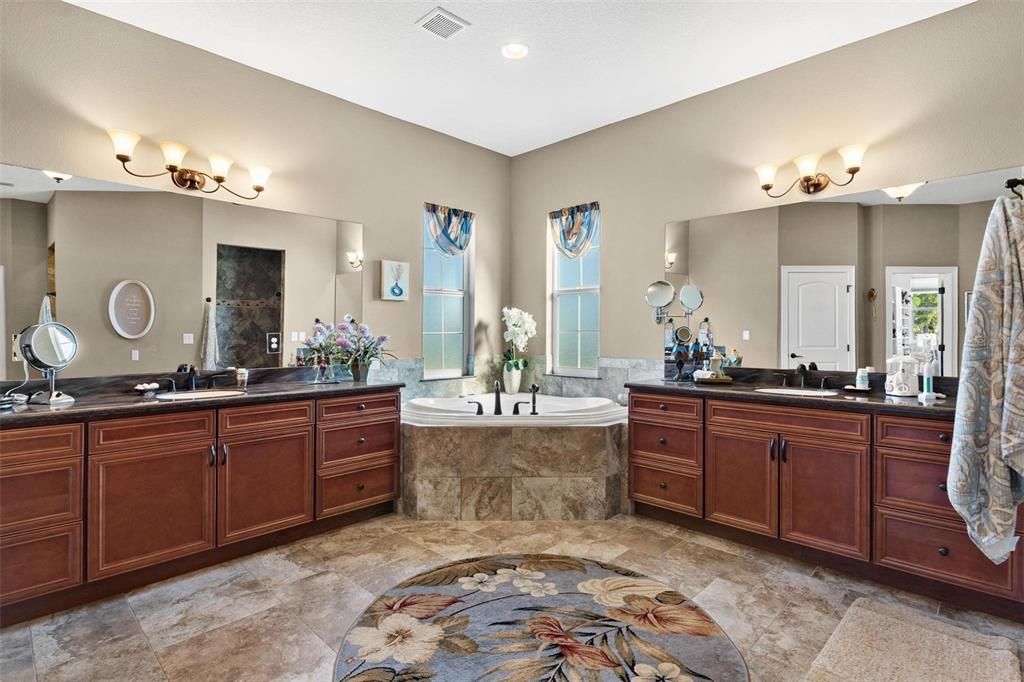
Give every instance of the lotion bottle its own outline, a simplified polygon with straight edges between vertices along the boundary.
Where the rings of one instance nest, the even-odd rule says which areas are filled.
[[[938,371],[938,365],[937,356],[933,350],[931,359],[923,364],[922,390],[918,397],[920,403],[929,403],[935,401],[937,398],[934,388],[934,378]]]

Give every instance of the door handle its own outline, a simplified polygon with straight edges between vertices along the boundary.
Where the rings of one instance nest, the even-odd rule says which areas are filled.
[[[209,466],[211,467],[215,466],[216,462],[216,447],[213,443],[209,447],[210,458],[209,462]]]
[[[782,438],[780,448],[780,458],[783,463],[787,463],[787,448],[788,444],[786,440]]]
[[[775,461],[775,452],[776,440],[774,437],[770,439],[769,446],[769,455],[770,461]]]
[[[223,455],[222,460],[222,465],[226,465],[228,461],[229,450],[229,446],[225,443],[226,444],[222,444],[222,451]]]
[[[800,358],[805,357],[792,352],[791,352],[789,357],[792,359]]]

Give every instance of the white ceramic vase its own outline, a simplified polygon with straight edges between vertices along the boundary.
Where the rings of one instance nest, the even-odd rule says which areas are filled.
[[[518,369],[508,370],[503,370],[503,380],[505,392],[509,394],[518,394],[520,387],[522,375],[522,370]]]

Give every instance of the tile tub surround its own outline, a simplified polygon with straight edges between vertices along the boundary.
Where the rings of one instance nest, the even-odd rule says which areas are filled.
[[[625,423],[598,427],[421,427],[403,424],[403,482],[400,509],[411,518],[435,520],[532,520],[605,519],[626,510],[626,485],[627,431]]]
[[[0,630],[0,680],[120,679],[133,680],[263,680],[275,678],[321,682],[330,679],[334,656],[347,630],[377,594],[426,569],[473,556],[503,553],[568,554],[605,561],[648,575],[693,598],[721,626],[741,651],[755,680],[801,680],[853,601],[864,596],[983,634],[1005,636],[1024,648],[1024,626],[780,556],[699,532],[645,518],[623,515],[603,521],[420,521],[389,515],[280,546],[224,564],[183,575],[108,599]]]

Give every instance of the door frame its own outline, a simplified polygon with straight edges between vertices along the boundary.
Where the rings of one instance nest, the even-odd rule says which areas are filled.
[[[959,305],[959,267],[954,265],[934,266],[885,266],[885,332],[884,339],[885,357],[889,358],[893,351],[892,344],[894,325],[889,300],[893,284],[893,275],[937,274],[946,279],[945,284],[946,291],[944,301],[952,310],[946,325],[951,340],[947,347],[942,376],[959,376],[960,355],[959,348],[960,326],[961,328]]]
[[[788,304],[787,281],[788,275],[792,273],[811,272],[842,273],[848,275],[848,292],[853,294],[856,290],[856,265],[782,265],[780,271],[780,303],[779,354],[780,368],[788,368],[790,359],[787,353],[789,339],[788,330]],[[849,301],[849,328],[849,344],[848,359],[852,368],[856,369],[857,347],[857,322],[856,295],[851,295]]]

